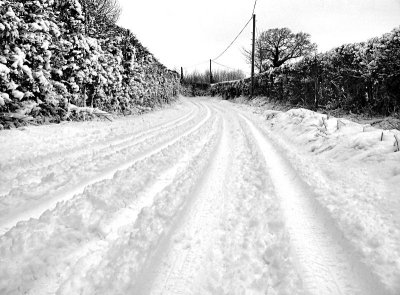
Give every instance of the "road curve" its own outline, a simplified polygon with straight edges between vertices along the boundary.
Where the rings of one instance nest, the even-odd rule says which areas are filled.
[[[69,146],[50,142],[58,151],[40,150],[34,156],[22,153],[1,163],[0,230],[0,294],[314,294],[323,295],[390,294],[364,265],[324,210],[317,203],[312,191],[259,126],[261,122],[248,113],[226,102],[202,98],[183,98],[181,103],[172,110],[163,110],[138,127],[139,118],[131,118],[135,122],[117,125],[113,131],[104,135],[95,127],[82,135],[84,139]]]

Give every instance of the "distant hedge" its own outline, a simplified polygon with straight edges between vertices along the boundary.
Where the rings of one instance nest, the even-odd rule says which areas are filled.
[[[399,113],[400,103],[400,28],[396,28],[392,32],[366,42],[344,45],[322,54],[305,58],[299,62],[272,69],[256,76],[254,94],[268,97],[273,100],[286,102],[311,108],[342,109],[354,112],[364,112],[384,114]],[[211,86],[211,94],[216,95],[221,95],[228,99],[237,96],[250,94],[250,78],[238,81],[215,84]]]
[[[96,37],[88,37],[85,33],[84,22],[85,18],[79,0],[38,0],[34,1],[16,0],[0,0],[0,113],[15,113],[37,117],[51,116],[57,120],[62,120],[68,112],[69,103],[79,106],[96,107],[105,111],[120,113],[126,113],[143,108],[148,108],[160,103],[166,102],[176,96],[179,88],[179,78],[177,73],[169,70],[155,59],[153,55],[139,42],[131,32],[110,23],[106,32],[99,30]]]

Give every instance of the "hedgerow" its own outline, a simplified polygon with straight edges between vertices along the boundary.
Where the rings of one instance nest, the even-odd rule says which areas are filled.
[[[298,62],[271,69],[255,77],[255,84],[254,95],[266,96],[273,100],[311,108],[342,109],[358,113],[363,112],[373,113],[386,115],[399,112],[400,104],[400,28],[396,28],[391,32],[380,37],[372,39],[366,42],[344,45],[327,52],[304,58]],[[238,81],[214,84],[211,88],[212,95],[221,95],[227,98],[250,94],[250,78]]]
[[[0,113],[7,113],[31,116],[39,121],[47,117],[54,121],[65,120],[70,106],[91,107],[114,113],[128,113],[140,111],[171,100],[176,96],[179,88],[179,78],[177,73],[169,70],[158,61],[137,39],[130,31],[110,23],[104,32],[104,24],[98,32],[92,30],[90,36],[85,33],[85,16],[78,0],[38,0],[34,1],[12,0],[0,0]]]

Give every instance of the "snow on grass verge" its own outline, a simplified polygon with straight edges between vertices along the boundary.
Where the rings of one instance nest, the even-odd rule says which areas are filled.
[[[351,243],[366,264],[395,295],[400,289],[400,155],[399,146],[400,132],[396,130],[383,130],[374,128],[369,125],[363,125],[344,119],[339,119],[304,109],[293,109],[286,112],[268,110],[264,108],[257,109],[247,106],[239,106],[245,109],[250,109],[262,115],[267,122],[260,123],[264,131],[287,157],[295,168],[310,187],[314,188],[317,200],[331,215],[344,235]]]

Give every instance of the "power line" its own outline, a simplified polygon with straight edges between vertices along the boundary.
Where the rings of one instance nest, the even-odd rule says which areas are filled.
[[[199,65],[201,65],[209,62],[209,60],[208,60],[201,62],[188,66],[182,68],[187,69],[198,66]]]
[[[220,58],[233,44],[238,38],[248,25],[251,21],[253,17],[254,16],[252,16],[245,25],[239,33],[235,38],[223,52],[215,58],[212,60],[214,61]]]
[[[254,4],[251,18],[250,18],[242,29],[239,33],[234,39],[228,46],[224,51],[211,61],[221,66],[234,70],[234,69],[224,65],[217,63],[216,60],[220,58],[223,54],[225,54],[228,50],[234,43],[236,41],[246,28],[253,18],[254,14],[256,8],[257,0],[255,0]],[[208,60],[206,61],[202,62],[189,66],[183,68],[187,69],[200,65],[210,62]]]
[[[224,65],[215,61],[211,61],[214,63],[223,67],[233,70],[238,70],[231,67]]]
[[[235,38],[229,45],[217,58],[213,59],[213,61],[214,61],[220,58],[233,44],[241,34],[248,25],[252,19],[255,12],[257,1],[258,0],[255,0],[254,4],[251,18],[249,20],[243,28]]]

